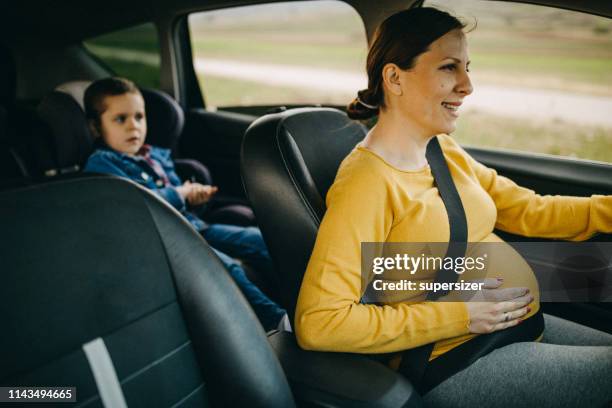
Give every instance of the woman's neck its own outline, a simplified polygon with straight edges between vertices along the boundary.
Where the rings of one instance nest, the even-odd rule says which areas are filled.
[[[381,112],[376,125],[370,131],[362,143],[362,146],[371,150],[379,155],[388,162],[399,169],[411,171],[419,170],[423,168],[428,164],[425,156],[427,144],[434,135],[428,136],[422,134],[419,130],[417,126],[399,115],[395,115],[391,112]]]

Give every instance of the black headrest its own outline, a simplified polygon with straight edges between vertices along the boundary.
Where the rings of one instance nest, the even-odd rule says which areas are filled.
[[[46,169],[50,173],[56,172],[58,173],[76,171],[82,167],[94,149],[93,145],[94,139],[90,131],[82,109],[73,96],[61,91],[52,91],[42,99],[37,109],[38,115],[50,128],[50,132],[52,151],[49,153],[56,167],[55,169]]]
[[[365,137],[366,127],[349,119],[343,112],[328,108],[300,108],[265,116],[255,121],[247,130],[242,146],[241,169],[246,191],[267,244],[279,270],[283,272],[279,279],[282,285],[283,303],[293,314],[304,272],[314,244],[319,224],[325,212],[325,196],[334,179],[341,162],[360,140]]]
[[[182,132],[184,125],[184,114],[180,105],[166,93],[160,91],[149,89],[140,89],[145,101],[145,105],[147,120],[147,143],[160,147],[173,149],[176,145],[178,139]]]
[[[9,107],[14,106],[16,97],[16,70],[14,58],[10,50],[4,46],[0,45],[0,106]]]

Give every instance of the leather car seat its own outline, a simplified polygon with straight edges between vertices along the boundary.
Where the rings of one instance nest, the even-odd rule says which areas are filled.
[[[0,287],[0,300],[3,317],[3,333],[0,337],[0,386],[76,386],[79,405],[115,407],[129,406],[164,407],[218,406],[291,407],[295,405],[287,381],[256,317],[221,263],[201,237],[167,204],[145,189],[129,181],[107,176],[93,176],[84,178],[61,179],[0,193],[0,229],[7,239],[0,248],[0,258],[3,262],[3,283]]]
[[[254,210],[277,270],[282,272],[278,277],[282,294],[282,302],[293,317],[301,283],[316,237],[320,222],[325,212],[325,196],[335,177],[338,167],[343,159],[366,134],[365,127],[351,120],[342,112],[329,108],[299,108],[261,117],[247,129],[243,143],[241,160],[242,174],[246,192]]]
[[[316,237],[318,228],[326,209],[324,197],[333,182],[340,163],[366,134],[366,128],[360,124],[350,120],[343,112],[329,108],[299,108],[262,116],[247,129],[243,142],[241,156],[241,169],[245,188],[254,210],[279,275],[282,302],[293,318],[301,283]],[[330,353],[300,350],[293,333],[284,333],[270,339],[294,391],[299,389],[308,394],[323,389],[340,400],[351,399],[349,406],[378,407],[390,406],[419,407],[423,405],[422,399],[405,377],[379,362],[362,355],[347,353]]]

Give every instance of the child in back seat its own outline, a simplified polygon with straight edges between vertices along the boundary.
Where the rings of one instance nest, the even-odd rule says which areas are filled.
[[[188,205],[195,206],[208,202],[217,191],[217,187],[181,181],[175,172],[169,149],[164,149],[145,144],[147,128],[144,100],[139,90],[131,81],[121,78],[106,78],[92,83],[87,89],[84,96],[85,113],[92,130],[97,139],[96,143],[98,147],[85,164],[85,172],[112,174],[129,179],[153,191],[179,211],[208,242],[226,267],[251,305],[266,331],[277,327],[287,329],[289,325],[286,312],[259,290],[246,276],[241,264],[231,257],[243,259],[261,273],[273,267],[259,228],[206,223],[188,210]]]

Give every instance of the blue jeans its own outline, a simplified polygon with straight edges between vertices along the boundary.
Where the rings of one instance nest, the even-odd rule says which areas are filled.
[[[270,275],[272,268],[272,263],[261,233],[259,229],[254,227],[243,227],[221,224],[212,224],[200,233],[215,251],[254,310],[262,325],[266,331],[276,328],[286,311],[270,299],[256,286],[248,278],[240,263],[232,258],[238,258],[247,262],[259,273]]]

